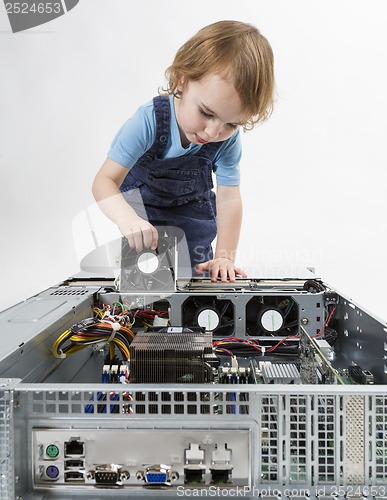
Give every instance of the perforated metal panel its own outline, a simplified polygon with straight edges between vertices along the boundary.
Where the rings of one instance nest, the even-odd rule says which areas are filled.
[[[249,392],[231,391],[222,390],[218,392],[203,390],[170,390],[166,391],[165,387],[158,390],[131,390],[126,390],[121,386],[110,386],[112,390],[106,390],[106,384],[97,390],[76,390],[72,391],[62,390],[42,390],[41,386],[35,391],[22,393],[26,399],[25,403],[29,409],[29,416],[74,416],[85,419],[95,416],[99,418],[112,415],[118,418],[124,418],[140,416],[155,417],[159,415],[183,416],[188,415],[201,415],[205,416],[214,415],[249,415]]]
[[[152,442],[152,429],[178,429],[179,436],[195,428],[210,429],[226,429],[230,436],[242,428],[251,430],[251,487],[262,490],[269,487],[284,494],[291,488],[308,490],[312,498],[320,486],[331,492],[342,485],[344,492],[356,485],[369,488],[373,485],[381,487],[387,483],[387,396],[378,394],[378,387],[344,386],[329,387],[315,386],[248,386],[231,388],[218,385],[212,385],[200,390],[191,385],[170,385],[166,391],[165,386],[122,386],[101,384],[97,386],[50,386],[19,384],[17,394],[19,406],[15,410],[16,424],[28,434],[34,428],[66,429],[77,428],[91,429],[106,428],[122,429],[149,428],[149,442]],[[135,494],[135,489],[124,488],[129,496]],[[74,486],[70,484],[66,486],[75,494]],[[31,442],[30,436],[26,435],[25,443]],[[29,428],[25,429],[25,420],[29,421]],[[15,461],[26,460],[24,455]],[[101,493],[96,489],[95,497]],[[50,491],[56,485],[50,484]],[[169,493],[176,494],[176,488]]]
[[[364,426],[365,422],[364,413],[364,398],[360,396],[350,396],[345,398],[345,411],[346,415],[345,440],[346,446],[345,451],[346,475],[346,479],[349,484],[360,485],[365,484],[364,455]]]
[[[14,473],[13,468],[14,464],[13,457],[13,437],[12,416],[13,412],[12,399],[12,385],[7,381],[0,379],[0,498],[3,500],[14,500]]]
[[[310,442],[308,438],[309,434],[307,429],[309,420],[308,417],[309,413],[309,408],[307,408],[307,401],[305,396],[290,396],[283,399],[285,413],[288,417],[285,421],[285,435],[291,438],[284,442],[284,449],[289,465],[289,476],[292,481],[301,483],[305,483],[309,476],[306,466],[307,458],[310,454],[309,450]]]
[[[387,485],[387,395],[375,396],[369,396],[366,400],[368,404],[365,406],[366,444],[365,448],[366,456],[366,464],[370,464],[366,469],[366,473],[369,477],[373,477],[375,484]]]
[[[261,448],[262,452],[259,475],[262,479],[262,483],[277,482],[279,478],[278,466],[280,450],[278,446],[279,442],[279,429],[280,421],[278,404],[279,406],[279,396],[263,396],[261,400],[261,419],[262,423],[261,434]]]
[[[342,419],[342,406],[341,397],[323,394],[318,396],[313,401],[316,410],[313,421],[314,452],[315,456],[315,469],[317,469],[316,477],[319,483],[324,484],[342,484],[343,480],[342,475],[342,434],[340,422]]]
[[[59,288],[52,292],[50,292],[51,297],[52,296],[78,296],[87,295],[89,294],[89,290],[85,288],[69,287],[62,287],[64,288]]]

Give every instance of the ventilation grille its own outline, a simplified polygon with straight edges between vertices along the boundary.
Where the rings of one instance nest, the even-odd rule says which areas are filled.
[[[10,404],[10,391],[6,391],[0,390],[0,498],[3,500],[13,500],[14,498],[13,462],[11,424],[11,411],[12,407]]]
[[[346,441],[345,455],[346,463],[346,479],[349,484],[365,484],[364,457],[364,411],[363,396],[349,396],[345,398],[346,424],[346,431],[345,429]]]
[[[286,454],[289,458],[289,475],[292,482],[304,484],[308,480],[310,470],[307,466],[307,457],[310,456],[310,442],[308,430],[307,410],[307,402],[305,397],[291,396],[288,401],[288,407],[284,406],[290,416],[286,420],[285,429],[286,435],[290,437],[290,440],[285,440],[284,445]]]
[[[342,456],[342,450],[335,448],[335,443],[340,432],[340,428],[336,424],[336,419],[338,415],[338,406],[334,397],[321,396],[318,401],[317,430],[317,447],[316,452],[318,456],[318,479],[320,483],[335,483],[335,463],[338,462],[338,457]],[[339,443],[342,443],[341,438]]]
[[[89,291],[88,289],[82,288],[67,287],[65,288],[60,288],[49,294],[52,296],[81,296],[86,295],[90,292]]]
[[[383,485],[387,484],[387,396],[377,396],[369,397],[368,414],[368,429],[370,457],[370,477],[373,477],[376,484]]]
[[[211,416],[222,416],[249,415],[250,394],[245,392],[219,391],[215,392],[199,391],[153,391],[142,390],[128,392],[121,386],[115,391],[39,391],[28,393],[30,400],[29,404],[33,415],[43,415],[50,417],[69,415],[87,419],[92,418],[109,417],[113,415],[117,418],[127,418],[131,415],[145,418],[160,415],[180,416],[185,415],[194,415],[206,417]]]
[[[272,397],[263,397],[261,409],[262,413],[261,446],[261,466],[260,475],[263,483],[277,482],[279,478],[279,450],[278,446],[279,434],[278,426],[279,422],[278,407],[278,396],[274,396]]]

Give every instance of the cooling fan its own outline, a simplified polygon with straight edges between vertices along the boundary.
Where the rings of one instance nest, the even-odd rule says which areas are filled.
[[[297,335],[299,327],[298,309],[298,305],[291,297],[281,296],[259,296],[251,299],[246,306],[246,330],[248,335],[253,336],[282,336]]]
[[[230,300],[221,300],[211,296],[191,296],[182,304],[182,316],[183,326],[198,326],[203,328],[207,331],[212,331],[213,335],[225,337],[234,335],[234,306]]]
[[[158,242],[158,246],[156,250],[145,249],[141,252],[137,252],[130,248],[126,238],[122,238],[121,265],[119,287],[120,291],[167,291],[165,290],[173,291],[175,287],[175,279],[176,257],[175,240],[172,238],[164,237],[159,235]]]

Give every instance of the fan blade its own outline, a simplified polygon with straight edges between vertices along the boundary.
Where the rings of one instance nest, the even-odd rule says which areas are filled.
[[[285,311],[283,313],[284,318],[286,319],[286,318],[292,309],[294,305],[295,304],[291,301],[289,301],[289,303],[286,307]]]
[[[163,289],[170,286],[173,281],[173,277],[171,272],[170,270],[166,268],[161,268],[163,269],[158,269],[155,273],[151,275],[153,281],[161,285],[162,290]]]
[[[223,317],[227,311],[230,305],[229,301],[225,301],[224,305],[218,311],[220,318],[224,318]]]
[[[296,326],[298,326],[298,320],[296,319],[291,322],[287,323],[284,324],[283,328],[292,328]]]

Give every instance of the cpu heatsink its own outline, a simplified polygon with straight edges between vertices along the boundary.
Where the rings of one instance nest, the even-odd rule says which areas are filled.
[[[210,383],[214,381],[213,366],[218,362],[213,350],[211,332],[206,332],[199,328],[167,327],[169,328],[151,329],[145,332],[138,332],[130,346],[130,382],[135,383]]]

